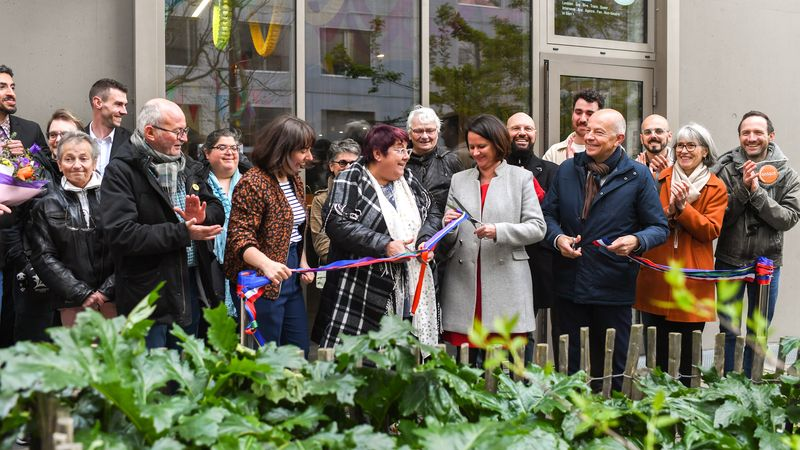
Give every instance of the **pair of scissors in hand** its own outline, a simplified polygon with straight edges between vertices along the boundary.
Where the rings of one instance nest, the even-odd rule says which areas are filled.
[[[463,205],[456,197],[452,197],[452,199],[460,210],[468,215],[468,220],[477,228],[478,226],[482,226],[485,224],[479,220],[474,218],[474,216],[466,210],[466,209]]]

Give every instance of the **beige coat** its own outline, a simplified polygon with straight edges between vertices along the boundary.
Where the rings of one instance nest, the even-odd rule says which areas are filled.
[[[518,321],[512,332],[519,333],[535,330],[532,283],[525,246],[539,242],[545,235],[545,223],[535,191],[531,172],[502,162],[496,170],[497,176],[490,182],[482,214],[480,203],[480,186],[478,169],[474,168],[453,175],[447,205],[455,205],[453,197],[457,198],[470,213],[478,215],[477,219],[487,224],[495,224],[497,232],[496,241],[478,239],[475,235],[475,226],[469,222],[462,223],[456,231],[445,238],[445,246],[449,249],[450,259],[446,267],[442,292],[442,321],[444,330],[467,334],[472,325],[475,309],[477,269],[477,256],[481,253],[482,321],[491,331],[495,331],[493,324],[495,317],[518,315]]]

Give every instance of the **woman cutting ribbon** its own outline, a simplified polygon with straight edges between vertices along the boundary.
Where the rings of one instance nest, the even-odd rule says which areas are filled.
[[[455,346],[467,342],[467,335],[475,320],[480,320],[490,331],[494,331],[494,319],[501,316],[518,318],[512,333],[526,334],[534,330],[533,289],[525,246],[541,241],[545,232],[545,224],[535,189],[532,173],[525,169],[507,164],[504,159],[511,151],[511,141],[505,126],[496,117],[489,115],[478,115],[467,125],[466,138],[470,154],[477,166],[453,175],[447,204],[461,203],[468,214],[474,214],[481,222],[461,223],[456,233],[448,234],[443,241],[452,246],[453,253],[444,276],[442,301],[444,338]],[[459,217],[459,211],[449,209],[444,216],[444,225]]]
[[[428,193],[405,167],[409,159],[408,136],[404,130],[380,123],[366,134],[361,157],[335,179],[322,213],[326,233],[330,237],[329,261],[374,257],[394,256],[409,252],[436,233],[442,214],[436,210]],[[421,265],[415,258],[397,263],[383,263],[328,272],[312,339],[317,340],[321,347],[334,347],[341,334],[355,335],[378,329],[381,318],[388,314],[409,317]],[[426,271],[418,308],[412,320],[415,333],[424,344],[438,343],[439,327],[432,272]]]

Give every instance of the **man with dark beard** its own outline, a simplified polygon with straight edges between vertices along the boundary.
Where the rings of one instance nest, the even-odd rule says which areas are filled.
[[[674,151],[669,145],[672,138],[672,134],[667,119],[657,114],[653,114],[645,118],[642,123],[640,137],[643,149],[636,159],[639,162],[647,166],[656,179],[661,171],[673,165],[675,157]]]
[[[532,172],[535,179],[546,193],[558,169],[558,165],[541,159],[534,153],[534,145],[536,141],[536,127],[532,118],[525,113],[519,112],[512,115],[507,121],[507,128],[513,143],[512,151],[507,160],[508,164],[525,168]],[[536,318],[536,342],[543,342],[546,335],[547,311],[552,305],[553,297],[552,274],[553,259],[556,253],[552,246],[540,242],[526,247],[533,282],[534,296],[534,307]],[[553,330],[554,336],[557,331]]]

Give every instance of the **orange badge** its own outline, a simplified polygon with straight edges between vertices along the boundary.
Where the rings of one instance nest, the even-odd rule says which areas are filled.
[[[777,181],[778,177],[778,171],[773,165],[767,164],[761,167],[758,173],[758,175],[760,182],[766,185],[771,185]]]

